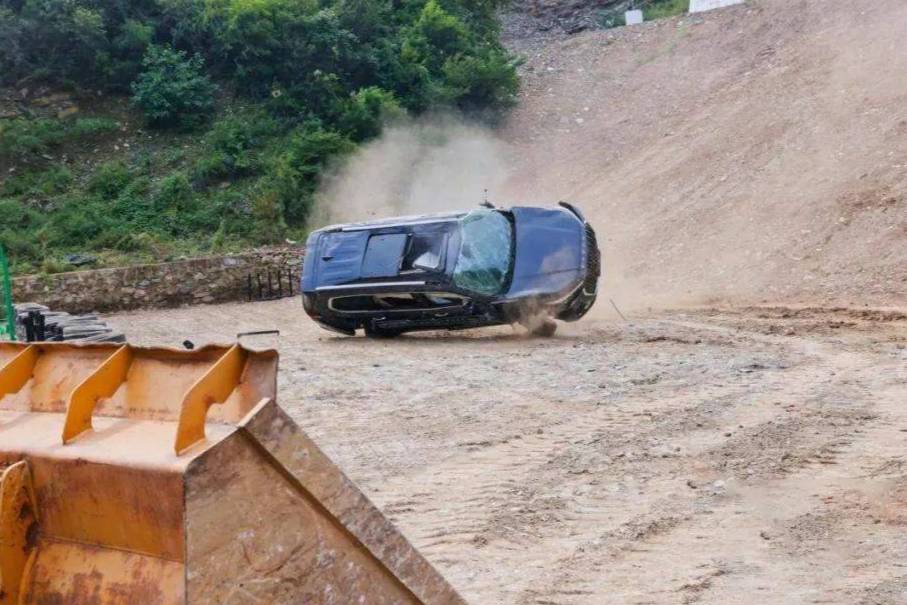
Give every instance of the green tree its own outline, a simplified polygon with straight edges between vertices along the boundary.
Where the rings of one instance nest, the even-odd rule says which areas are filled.
[[[274,159],[270,168],[264,195],[273,197],[280,206],[280,214],[290,227],[303,227],[314,202],[314,195],[317,189],[321,172],[330,161],[338,156],[350,153],[356,147],[349,139],[338,133],[324,129],[316,124],[301,126],[285,141],[285,150]]]
[[[447,59],[467,51],[470,46],[469,32],[465,24],[453,15],[445,11],[436,0],[429,0],[416,21],[406,34],[402,49],[404,59],[421,64],[432,72],[438,72]]]
[[[401,117],[405,112],[400,106],[393,94],[376,87],[369,87],[360,90],[349,98],[344,107],[338,122],[341,129],[354,141],[362,141],[370,139],[379,135],[385,122]]]
[[[189,56],[184,52],[165,46],[150,46],[142,63],[144,69],[132,86],[133,100],[143,111],[149,124],[158,127],[177,127],[191,129],[206,121],[213,112],[216,87],[204,72],[204,59],[199,55]]]
[[[3,41],[4,50],[0,55],[0,83],[13,84],[25,77],[55,79],[65,78],[78,74],[81,81],[94,82],[98,79],[95,67],[99,55],[108,49],[107,32],[103,14],[97,8],[73,1],[49,0],[25,0],[21,5],[0,9],[0,30],[5,34]]]
[[[460,108],[468,110],[481,110],[488,107],[495,108],[509,107],[515,103],[519,85],[519,81],[515,69],[515,62],[505,51],[490,49],[481,54],[475,55],[459,55],[446,60],[443,69],[446,82],[445,94],[449,100],[457,104]]]

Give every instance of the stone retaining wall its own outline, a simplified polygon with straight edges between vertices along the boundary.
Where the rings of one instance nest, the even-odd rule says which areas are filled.
[[[689,12],[691,13],[702,12],[731,6],[744,3],[744,0],[690,0]]]
[[[166,263],[106,269],[78,271],[49,275],[32,275],[13,278],[13,299],[18,302],[37,302],[53,309],[72,313],[107,312],[144,308],[162,308],[193,304],[237,301],[246,300],[248,295],[248,275],[263,274],[265,281],[268,270],[275,274],[279,268],[284,275],[283,288],[288,289],[286,274],[288,269],[293,277],[293,292],[297,292],[303,252],[301,248],[258,249],[248,253],[219,257],[200,258]]]

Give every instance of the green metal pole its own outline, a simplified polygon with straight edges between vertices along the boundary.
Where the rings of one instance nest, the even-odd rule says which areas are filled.
[[[2,293],[2,300],[5,322],[5,326],[0,327],[0,333],[5,332],[6,338],[16,341],[15,318],[12,299],[12,291],[10,273],[8,262],[2,245],[0,245],[0,278],[2,281],[0,293]]]

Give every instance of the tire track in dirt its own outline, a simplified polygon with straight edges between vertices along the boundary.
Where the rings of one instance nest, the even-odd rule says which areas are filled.
[[[701,602],[716,585],[741,583],[734,579],[754,562],[732,557],[737,548],[716,549],[712,543],[706,550],[712,557],[691,557],[695,564],[677,553],[702,553],[702,539],[716,534],[708,529],[723,515],[742,514],[739,510],[730,513],[724,509],[738,504],[731,482],[745,480],[744,489],[782,477],[784,488],[777,491],[767,511],[784,509],[788,500],[809,499],[809,490],[822,488],[834,491],[840,479],[833,468],[841,463],[841,457],[866,455],[855,442],[872,443],[879,441],[867,435],[892,432],[889,424],[877,423],[878,417],[865,410],[878,408],[877,401],[904,401],[904,381],[879,381],[876,360],[827,347],[816,369],[832,383],[805,401],[806,411],[795,419],[770,420],[742,432],[703,455],[713,460],[713,469],[731,477],[715,483],[709,493],[691,500],[670,497],[653,502],[649,510],[623,525],[633,539],[616,550],[613,530],[588,543],[558,564],[560,572],[544,579],[522,595],[520,603],[641,602]],[[666,580],[651,571],[672,569],[676,590],[654,595],[644,589],[647,583],[663,586]],[[741,592],[729,589],[710,602],[725,603]],[[769,533],[752,531],[756,543],[769,540]],[[871,384],[862,384],[858,377],[868,371],[872,376]],[[817,484],[802,479],[807,474],[824,478]],[[628,585],[638,590],[615,591],[615,586]],[[802,587],[790,585],[791,594],[798,594]],[[805,529],[794,521],[788,530]],[[688,578],[676,575],[679,570],[687,569]],[[799,384],[812,385],[819,376]],[[775,590],[780,600],[785,590]],[[736,464],[728,465],[729,453]],[[829,519],[848,518],[831,514]],[[883,443],[893,442],[878,435]]]
[[[505,557],[521,570],[520,578],[492,577],[483,582],[459,583],[478,602],[487,602],[486,590],[498,590],[503,583],[515,596],[520,588],[545,575],[559,552],[582,546],[585,534],[568,528],[608,526],[619,534],[623,525],[634,526],[633,503],[641,489],[654,493],[651,479],[663,474],[672,477],[661,489],[666,497],[677,497],[677,490],[688,491],[680,477],[684,476],[677,445],[664,435],[679,432],[680,427],[694,431],[679,440],[689,449],[688,441],[722,438],[720,422],[735,406],[746,405],[779,389],[789,378],[753,370],[750,359],[741,365],[724,368],[732,380],[746,379],[739,385],[716,387],[713,383],[671,396],[657,389],[648,396],[625,399],[616,407],[593,407],[541,431],[456,457],[422,475],[401,477],[397,486],[385,484],[382,497],[392,511],[400,502],[388,497],[398,490],[405,493],[412,483],[430,487],[424,497],[429,503],[444,498],[444,512],[456,521],[456,530],[419,527],[400,520],[403,527],[426,536],[420,543],[439,560],[448,560],[446,552],[470,545],[482,550],[472,563]],[[459,476],[478,472],[483,476],[466,490],[450,496],[443,493],[450,475]],[[640,340],[674,348],[703,342],[701,338],[678,342],[681,338],[647,335]],[[404,499],[402,505],[421,513],[430,512],[422,503]],[[778,366],[789,367],[795,360],[778,360],[774,351],[768,357]],[[450,576],[457,579],[461,565],[452,564]],[[539,552],[552,552],[552,557],[539,557]],[[419,519],[432,519],[430,514],[418,514]],[[665,522],[655,519],[654,523],[662,527]]]
[[[676,312],[620,324],[586,321],[550,341],[519,338],[504,329],[450,336],[426,335],[379,343],[326,336],[305,322],[285,321],[299,306],[291,301],[255,305],[229,305],[123,316],[136,340],[179,342],[204,321],[219,328],[223,340],[234,330],[281,326],[281,403],[471,602],[500,604],[703,603],[890,603],[903,573],[907,544],[901,537],[907,513],[906,399],[907,321],[852,318],[837,328],[841,314],[819,311],[795,318],[757,311]]]

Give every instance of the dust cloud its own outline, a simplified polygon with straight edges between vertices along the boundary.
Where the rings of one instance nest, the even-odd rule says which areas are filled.
[[[335,223],[357,222],[405,215],[464,210],[477,206],[487,194],[492,203],[502,206],[524,203],[554,206],[560,198],[536,199],[545,188],[534,189],[533,185],[542,181],[552,184],[540,165],[532,178],[524,178],[527,167],[515,148],[492,129],[452,115],[437,115],[388,125],[380,138],[364,146],[356,153],[332,169],[322,182],[311,224],[315,228]],[[631,262],[620,257],[619,248],[615,250],[614,224],[586,199],[571,200],[586,212],[598,235],[603,254],[603,275],[599,300],[590,312],[592,317],[613,319],[618,316],[607,298],[613,296],[623,310],[645,309],[652,301],[652,293],[639,288],[623,269]]]
[[[512,155],[510,148],[489,129],[457,117],[436,115],[389,125],[380,138],[368,144],[336,168],[323,182],[313,218],[313,228],[332,223],[363,221],[403,215],[462,210],[477,206],[484,199],[486,189],[491,203],[505,203],[494,197],[509,177]]]

